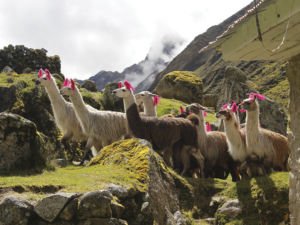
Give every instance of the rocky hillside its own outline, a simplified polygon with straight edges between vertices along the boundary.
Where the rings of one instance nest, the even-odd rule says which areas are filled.
[[[192,71],[198,74],[201,79],[202,79],[204,87],[203,94],[217,94],[220,92],[222,80],[225,74],[225,68],[228,66],[235,66],[242,70],[246,75],[248,79],[256,84],[259,92],[267,96],[276,100],[282,107],[286,109],[288,100],[288,92],[289,86],[286,77],[287,62],[261,61],[253,61],[249,62],[241,61],[224,61],[221,56],[221,54],[216,55],[213,49],[205,51],[199,54],[199,50],[204,47],[210,42],[215,40],[227,27],[240,17],[244,15],[247,10],[253,6],[252,3],[247,6],[221,23],[208,29],[205,33],[199,35],[178,55],[174,58],[162,72],[158,73],[153,82],[149,87],[148,91],[154,91],[154,90],[163,76],[173,71]]]

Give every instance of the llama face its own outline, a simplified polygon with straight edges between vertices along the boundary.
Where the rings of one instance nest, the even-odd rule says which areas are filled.
[[[255,96],[253,100],[250,98],[243,100],[243,102],[238,106],[242,109],[249,111],[253,111],[257,109],[257,101]]]
[[[144,102],[151,100],[149,101],[153,101],[153,97],[155,97],[155,94],[151,94],[153,93],[146,91],[142,91],[144,92],[141,92],[135,95],[137,103],[142,103],[140,102],[146,103]]]
[[[186,107],[186,111],[189,113],[199,114],[200,112],[200,110],[205,110],[205,108],[198,103],[194,103]]]
[[[49,86],[53,81],[53,78],[48,70],[45,70],[45,74],[44,75],[42,69],[40,69],[39,72],[39,77],[35,82],[36,86],[37,85]]]
[[[121,88],[113,90],[111,94],[114,96],[121,97],[119,98],[124,98],[128,97],[131,93],[133,91],[130,91],[124,87]]]
[[[232,116],[231,109],[227,108],[223,109],[222,109],[218,112],[217,112],[215,116],[217,117],[215,118],[222,118],[220,119],[225,120],[227,121],[231,120]]]
[[[61,96],[62,95],[66,95],[71,96],[75,93],[76,88],[77,88],[74,81],[72,79],[68,80],[70,79],[66,79],[63,85],[63,87],[60,91]]]

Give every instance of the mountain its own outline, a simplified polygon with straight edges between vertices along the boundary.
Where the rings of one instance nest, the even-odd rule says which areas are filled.
[[[134,87],[138,86],[137,90],[141,91],[146,90],[153,81],[157,74],[166,68],[168,62],[167,61],[171,59],[177,46],[181,44],[181,41],[176,43],[169,41],[164,41],[156,46],[150,49],[149,53],[147,55],[144,60],[138,63],[124,69],[124,71],[120,73],[116,71],[115,72],[107,71],[103,70],[88,79],[96,82],[98,86],[98,91],[102,90],[108,82],[117,82],[121,80],[128,80]],[[78,80],[77,83],[83,83],[85,80]]]
[[[260,93],[276,100],[283,108],[287,108],[289,86],[286,77],[287,62],[263,61],[224,61],[221,54],[217,55],[213,49],[207,50],[203,52],[199,53],[199,50],[208,45],[208,43],[213,41],[227,29],[229,25],[233,24],[237,19],[241,17],[250,9],[255,5],[251,3],[218,25],[211,27],[205,32],[199,35],[179,54],[168,64],[166,68],[157,74],[154,80],[149,87],[148,90],[153,92],[160,80],[168,73],[174,71],[192,71],[199,75],[203,82],[204,88],[204,94],[219,94],[221,87],[223,78],[225,74],[225,68],[228,66],[235,66],[242,70],[246,75],[257,87]]]

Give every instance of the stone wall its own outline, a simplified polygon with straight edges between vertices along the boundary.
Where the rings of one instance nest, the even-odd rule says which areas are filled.
[[[300,54],[289,60],[287,72],[287,77],[290,84],[290,100],[289,104],[290,122],[290,127],[291,133],[290,137],[291,149],[291,153],[289,163],[291,169],[290,176],[290,188],[289,199],[290,203],[289,207],[290,211],[290,217],[291,225],[296,225],[300,224],[300,213],[299,215],[300,207],[300,200],[299,196],[300,182],[300,166],[299,162],[300,154],[300,107],[299,103],[300,89]]]
[[[28,48],[23,45],[19,45],[13,46],[14,45],[9,45],[0,50],[0,72],[7,66],[11,67],[13,70],[19,74],[23,73],[23,69],[27,73],[31,71],[37,71],[41,68],[50,70],[52,74],[61,72],[61,64],[60,57],[56,55],[54,56],[46,56],[47,50],[43,48],[41,49],[36,49]]]

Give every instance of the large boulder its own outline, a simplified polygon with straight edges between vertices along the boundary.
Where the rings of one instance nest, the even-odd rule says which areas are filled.
[[[180,185],[184,186],[184,184],[180,182],[180,178],[171,173],[161,157],[157,153],[153,151],[151,146],[147,141],[140,139],[132,139],[128,140],[122,140],[104,148],[97,157],[93,158],[89,166],[93,166],[94,164],[109,165],[122,165],[128,168],[129,171],[134,177],[136,181],[134,185],[140,192],[132,198],[125,198],[130,194],[122,188],[117,189],[115,186],[108,188],[114,193],[120,197],[125,197],[120,203],[126,207],[121,217],[127,220],[129,224],[142,224],[146,225],[151,224],[163,224],[184,224],[184,219],[180,216],[180,212],[177,185],[176,183],[180,183]]]
[[[89,91],[93,92],[97,92],[97,83],[94,81],[88,80],[84,82],[81,86],[83,88],[87,89]]]
[[[188,103],[198,103],[202,104],[203,86],[202,80],[198,76],[196,73],[187,71],[175,71],[165,75],[161,81],[158,84],[155,90],[156,93],[164,98],[175,99]]]
[[[105,110],[116,111],[120,112],[124,112],[124,106],[123,99],[116,96],[112,96],[112,91],[118,88],[118,82],[110,82],[112,83],[107,83],[105,86],[105,91],[104,89],[103,95],[101,99],[101,104]]]
[[[33,206],[27,201],[17,196],[8,196],[3,199],[0,203],[0,224],[3,225],[24,225],[29,224],[28,222],[34,217]]]
[[[32,122],[18,115],[7,113],[0,113],[0,171],[12,170],[17,169],[27,169],[34,168],[38,166],[42,166],[45,164],[45,160],[42,156],[42,152],[44,151],[43,140],[37,132],[36,125]]]
[[[220,96],[217,105],[216,109],[219,110],[222,106],[223,105],[233,100],[238,103],[239,102],[248,97],[249,93],[254,92],[252,93],[256,93],[258,92],[255,84],[247,79],[246,75],[238,68],[234,66],[227,66],[225,70],[225,75],[222,84],[221,90],[219,96]]]

